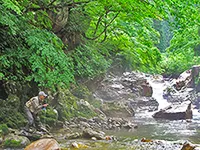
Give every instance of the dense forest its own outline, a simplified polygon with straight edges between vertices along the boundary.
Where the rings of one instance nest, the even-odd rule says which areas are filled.
[[[160,0],[82,0],[2,0],[0,3],[0,33],[1,37],[0,42],[0,80],[4,82],[8,80],[17,81],[34,81],[40,86],[46,87],[65,86],[75,82],[77,78],[92,78],[106,72],[108,68],[116,66],[122,66],[129,70],[138,70],[150,73],[159,73],[165,75],[176,75],[183,71],[200,62],[200,27],[199,29],[200,19],[199,0],[187,0],[183,1],[177,0],[168,0],[164,1]]]

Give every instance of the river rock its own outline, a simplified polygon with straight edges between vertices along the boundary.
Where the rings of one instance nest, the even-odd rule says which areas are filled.
[[[191,101],[190,103],[190,101],[186,101],[179,105],[171,105],[165,108],[160,110],[154,114],[153,115],[154,118],[160,118],[172,120],[179,120],[192,119]]]
[[[15,145],[12,145],[12,141],[15,141],[17,144],[19,141],[19,145],[17,146],[22,147],[24,147],[28,145],[29,143],[30,145],[30,141],[27,137],[23,136],[19,136],[14,134],[9,134],[5,137],[3,145],[4,145],[6,140],[8,142],[9,140],[11,145],[6,145],[6,147],[12,147]]]
[[[101,108],[104,113],[107,117],[120,117],[125,118],[129,117],[127,118],[134,116],[135,113],[133,109],[130,104],[130,102],[121,100],[120,101],[104,102],[105,103],[101,106],[103,107]]]
[[[58,143],[55,139],[53,139],[49,138],[51,139],[41,139],[34,142],[27,146],[24,150],[61,150]]]
[[[183,144],[183,145],[181,150],[200,150],[200,145],[198,144],[193,144],[187,141]]]
[[[82,133],[74,132],[76,133],[72,133],[66,134],[65,139],[76,139],[82,137]]]
[[[143,150],[181,150],[182,145],[183,144],[179,142],[181,141],[171,141],[157,140],[145,139],[143,140],[136,140],[128,142],[126,142],[126,145],[130,147],[130,149]]]
[[[176,80],[176,85],[175,83],[176,90],[180,90],[184,87],[191,87],[192,75],[191,76],[192,72],[191,69],[189,70],[184,71],[181,75],[180,73],[180,75]]]
[[[71,119],[69,123],[68,122],[68,127],[72,128],[70,124],[74,125],[75,124],[80,127],[77,128],[84,130],[86,128],[90,128],[99,130],[106,129],[106,130],[119,129],[125,128],[126,129],[132,129],[137,128],[137,125],[131,120],[125,118],[115,117],[110,117],[102,119],[102,118],[101,118],[96,117],[85,120],[84,118],[84,121],[79,121],[82,119],[77,118]]]
[[[73,148],[78,149],[83,149],[88,148],[88,146],[81,142],[77,143],[78,142],[74,142],[71,144]]]
[[[19,134],[20,136],[24,136],[31,140],[37,140],[41,138],[42,137],[46,136],[47,133],[38,131],[34,131],[33,129],[33,132],[28,132],[24,130],[21,130]]]
[[[151,97],[153,93],[152,87],[151,87],[149,83],[145,80],[141,85],[142,89],[142,94],[140,95],[147,97]]]
[[[194,66],[189,70],[187,70],[180,74],[180,76],[176,79],[174,79],[170,81],[170,85],[164,90],[163,97],[168,100],[168,101],[172,103],[177,102],[181,102],[189,100],[193,101],[194,103],[198,105],[199,102],[199,96],[197,96],[197,94],[200,90],[200,84],[195,82],[199,77],[200,65],[196,65],[198,66]],[[198,107],[200,106],[196,106]]]
[[[183,150],[195,150],[195,147],[197,147],[193,144],[189,142],[186,142],[182,145],[184,146],[180,149]]]
[[[91,124],[89,124],[86,122],[81,121],[80,123],[81,127],[88,128],[92,127],[89,125]]]
[[[90,138],[94,137],[99,140],[105,139],[105,133],[103,132],[95,131],[90,128],[86,129],[83,131],[83,137],[85,138],[92,139]]]
[[[159,103],[152,97],[138,97],[134,99],[136,100],[134,101],[135,100],[130,101],[130,105],[134,108],[132,109],[136,109],[142,111],[149,111],[149,112],[158,110]]]

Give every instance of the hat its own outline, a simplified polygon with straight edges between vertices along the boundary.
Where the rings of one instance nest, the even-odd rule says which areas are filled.
[[[47,93],[46,95],[43,91],[40,91],[38,95],[40,96],[43,95],[41,96],[47,97]]]

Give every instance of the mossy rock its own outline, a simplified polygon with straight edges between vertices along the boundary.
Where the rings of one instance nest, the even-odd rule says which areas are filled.
[[[4,141],[3,142],[3,147],[8,148],[22,148],[29,144],[30,142],[30,141],[27,137],[15,135],[14,134],[10,134],[6,136]]]
[[[8,148],[18,148],[23,147],[21,145],[21,141],[10,139],[6,140],[3,142],[3,147]]]
[[[68,89],[65,89],[59,88],[57,96],[58,101],[58,105],[57,105],[56,109],[58,112],[59,116],[59,120],[68,120],[74,117],[80,117],[78,116],[87,117],[92,117],[96,115],[94,111],[91,109],[85,106],[77,104],[80,102],[80,99],[72,94]]]
[[[58,103],[56,107],[57,112],[58,110],[59,118],[57,119],[62,120],[70,119],[70,118],[75,116],[75,112],[77,109],[77,103],[76,103],[78,99],[77,97],[76,97],[67,89],[58,88],[57,97]]]
[[[0,124],[4,124],[4,123],[9,127],[14,128],[18,128],[25,125],[26,121],[24,115],[23,117],[23,113],[19,111],[20,109],[20,99],[15,95],[10,94],[6,100],[0,100],[1,101],[0,106],[1,109],[0,114]]]

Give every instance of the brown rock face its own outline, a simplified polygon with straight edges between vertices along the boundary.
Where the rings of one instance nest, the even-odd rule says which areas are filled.
[[[58,142],[54,139],[42,139],[38,140],[34,142],[27,146],[24,150],[61,150],[59,147],[59,146]]]
[[[196,147],[192,144],[187,142],[185,143],[184,144],[181,150],[194,150],[195,148]]]
[[[141,93],[142,96],[151,97],[153,93],[152,87],[150,85],[146,80],[141,86],[142,88],[142,95]]]

